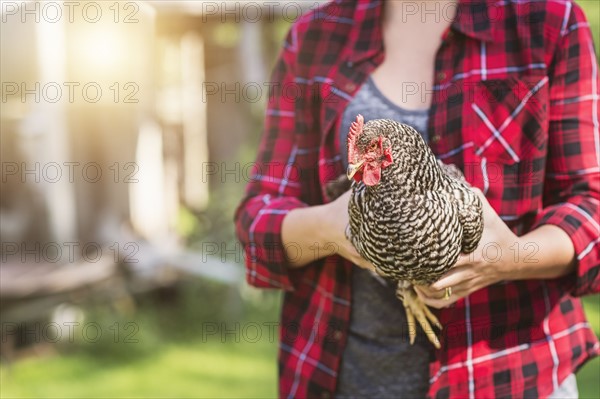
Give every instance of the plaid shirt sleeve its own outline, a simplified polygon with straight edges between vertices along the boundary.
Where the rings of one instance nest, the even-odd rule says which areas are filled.
[[[558,226],[567,232],[573,242],[577,259],[577,269],[571,294],[577,296],[600,292],[600,247],[599,242],[600,228],[599,189],[600,181],[599,166],[600,162],[598,108],[598,70],[591,32],[582,10],[572,2],[572,9],[568,20],[563,27],[551,71],[549,138],[546,180],[544,186],[544,210],[538,215],[534,228],[543,224],[550,224]]]
[[[301,174],[298,165],[298,154],[299,150],[295,126],[295,111],[294,96],[290,94],[295,86],[293,68],[295,56],[292,30],[289,32],[272,74],[264,130],[256,161],[252,166],[250,180],[246,187],[245,195],[235,212],[236,233],[244,249],[247,282],[251,285],[263,288],[281,288],[287,290],[294,290],[293,277],[294,271],[289,269],[281,236],[281,225],[286,214],[293,209],[309,206],[300,199],[307,188],[305,182],[301,181]]]

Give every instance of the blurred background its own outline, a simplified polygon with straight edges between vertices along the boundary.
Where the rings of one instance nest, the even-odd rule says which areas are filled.
[[[0,220],[0,397],[275,397],[277,388],[277,327],[280,293],[253,289],[245,284],[242,249],[234,238],[233,212],[241,198],[257,149],[269,87],[269,74],[288,28],[302,13],[319,6],[320,1],[0,1],[1,7]],[[581,397],[600,397],[600,360],[594,359],[578,375]],[[600,2],[578,1],[587,12],[598,48],[600,41]],[[586,311],[596,333],[600,334],[600,297],[585,298]]]

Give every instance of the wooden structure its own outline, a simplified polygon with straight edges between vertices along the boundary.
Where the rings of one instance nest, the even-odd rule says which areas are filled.
[[[174,282],[185,274],[213,279],[235,286],[244,279],[241,266],[186,249],[176,225],[181,207],[201,213],[227,183],[243,185],[245,181],[224,181],[221,173],[207,174],[207,162],[220,166],[239,162],[242,143],[256,143],[263,115],[266,91],[257,100],[247,98],[243,89],[249,82],[263,88],[288,25],[292,19],[319,2],[294,2],[291,7],[284,2],[209,2],[205,1],[87,2],[78,3],[82,10],[88,2],[108,16],[97,23],[82,20],[77,13],[75,21],[22,18],[20,14],[3,15],[0,67],[2,82],[20,82],[28,88],[43,87],[48,82],[87,84],[96,84],[104,91],[98,102],[83,98],[79,88],[72,102],[66,94],[58,101],[17,93],[2,100],[0,148],[3,163],[18,166],[16,174],[3,174],[0,183],[0,231],[3,243],[31,246],[41,243],[95,243],[103,248],[135,246],[135,262],[130,262],[108,250],[98,262],[86,262],[81,256],[56,262],[22,261],[18,253],[12,257],[2,256],[0,267],[0,307],[2,323],[25,323],[48,320],[56,306],[65,303],[76,305],[99,299],[115,303],[128,303],[131,294]],[[135,5],[135,24],[114,23],[114,5]],[[40,170],[56,162],[64,178],[54,182]],[[82,169],[90,165],[101,171],[101,179],[93,180]],[[43,9],[43,2],[21,2],[16,6]],[[35,170],[38,164],[38,176],[24,174],[22,168]],[[67,164],[75,165],[72,180]],[[131,9],[121,9],[120,20]],[[4,344],[3,355],[11,352]]]

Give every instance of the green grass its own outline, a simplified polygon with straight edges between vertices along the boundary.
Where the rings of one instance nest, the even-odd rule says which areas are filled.
[[[263,343],[227,343],[213,342],[205,343],[197,342],[188,344],[173,344],[157,346],[154,354],[123,362],[103,361],[84,353],[48,358],[23,360],[9,368],[2,366],[0,371],[1,397],[6,398],[14,397],[57,398],[101,398],[142,397],[211,398],[228,397],[260,398],[276,396],[276,345]]]
[[[597,357],[589,362],[578,372],[577,376],[580,398],[600,398],[600,357]],[[588,297],[584,298],[584,304],[586,315],[596,334],[598,337],[600,334],[600,296],[598,295]]]
[[[600,2],[596,0],[576,0],[576,3],[580,5],[584,11],[589,22],[591,27],[597,53],[600,57],[600,53],[598,51],[600,44]]]
[[[168,314],[166,319],[160,314],[166,311],[158,309],[158,318],[144,316],[139,319],[140,331],[138,344],[112,343],[112,337],[97,344],[85,343],[72,348],[62,346],[61,355],[26,359],[9,365],[0,364],[0,398],[91,398],[160,397],[183,398],[270,398],[276,396],[276,351],[276,343],[268,338],[267,329],[262,329],[262,339],[255,343],[235,339],[241,335],[225,335],[226,342],[221,342],[222,335],[218,334],[208,339],[201,337],[202,325],[192,321],[183,334],[176,338],[168,331],[179,330],[175,318],[186,314]],[[585,366],[577,375],[581,398],[600,398],[600,359],[596,358]],[[267,298],[267,308],[245,310],[240,320],[254,320],[259,324],[276,319],[278,311],[271,298]],[[600,296],[585,298],[586,314],[596,333],[600,335]],[[212,322],[234,322],[232,315]]]
[[[269,325],[278,319],[280,296],[276,293],[251,290],[252,297],[242,301],[236,290],[213,283],[195,280],[179,285],[176,290],[167,289],[151,296],[138,298],[138,311],[133,315],[118,313],[101,306],[87,308],[85,323],[96,322],[102,330],[102,336],[96,343],[84,340],[80,331],[75,330],[73,342],[61,342],[56,347],[58,355],[31,357],[9,364],[0,362],[0,398],[122,398],[126,397],[215,398],[258,398],[275,397],[277,388],[277,334]],[[123,326],[132,321],[139,327],[134,334]],[[111,328],[116,322],[120,327],[117,334]],[[261,330],[247,328],[251,322]],[[221,328],[220,332],[211,333],[213,328]],[[260,339],[255,339],[258,330],[261,334]]]

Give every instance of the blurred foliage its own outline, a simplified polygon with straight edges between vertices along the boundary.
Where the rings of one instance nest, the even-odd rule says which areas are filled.
[[[186,243],[189,248],[198,250],[202,250],[202,243],[217,243],[227,249],[230,250],[236,246],[237,241],[234,230],[234,212],[243,195],[244,185],[233,182],[225,182],[211,186],[210,197],[208,207],[202,212],[197,214],[184,207],[180,208],[178,217],[177,230],[186,239]]]
[[[597,58],[600,64],[600,2],[597,0],[576,0],[576,3],[580,5],[584,11],[591,27],[593,37],[596,51]]]
[[[600,380],[598,376],[600,376],[600,357],[596,357],[586,364],[577,374],[578,387],[581,399],[588,398],[600,399]],[[597,294],[584,298],[584,308],[589,322],[598,337],[600,334],[600,295]]]
[[[194,279],[138,298],[135,315],[117,313],[111,308],[99,306],[85,310],[85,318],[80,324],[96,323],[103,332],[97,340],[95,330],[85,339],[81,329],[75,329],[73,342],[65,341],[53,347],[58,351],[50,356],[31,357],[13,364],[4,361],[0,366],[0,394],[1,398],[16,397],[43,397],[66,398],[110,397],[274,397],[276,388],[276,334],[270,340],[263,328],[261,339],[244,340],[243,327],[248,324],[276,323],[279,317],[279,294],[275,292],[248,293],[235,287]]]
[[[225,23],[223,24],[219,24],[215,29],[213,33],[213,40],[220,46],[224,48],[234,48],[238,43],[240,39],[240,29],[238,25]]]
[[[224,179],[217,176],[210,181],[210,197],[208,207],[202,212],[196,213],[184,207],[180,209],[178,217],[177,230],[186,240],[187,245],[194,249],[200,249],[203,242],[214,242],[221,243],[227,248],[232,248],[236,241],[233,221],[235,209],[242,199],[245,187],[248,181],[250,170],[247,166],[254,162],[263,130],[267,95],[261,97],[261,101],[243,104],[244,107],[248,107],[249,117],[253,120],[247,127],[244,141],[236,144],[236,153],[229,159],[219,159],[218,162],[232,167],[238,164],[240,172],[237,176],[237,180],[229,177]],[[270,80],[270,72],[275,62],[275,57],[279,54],[280,48],[289,27],[290,23],[282,19],[277,19],[264,24],[263,29],[264,51],[269,72],[266,78]],[[214,30],[212,39],[226,48],[239,43],[241,33],[239,27],[231,24],[222,24]]]

